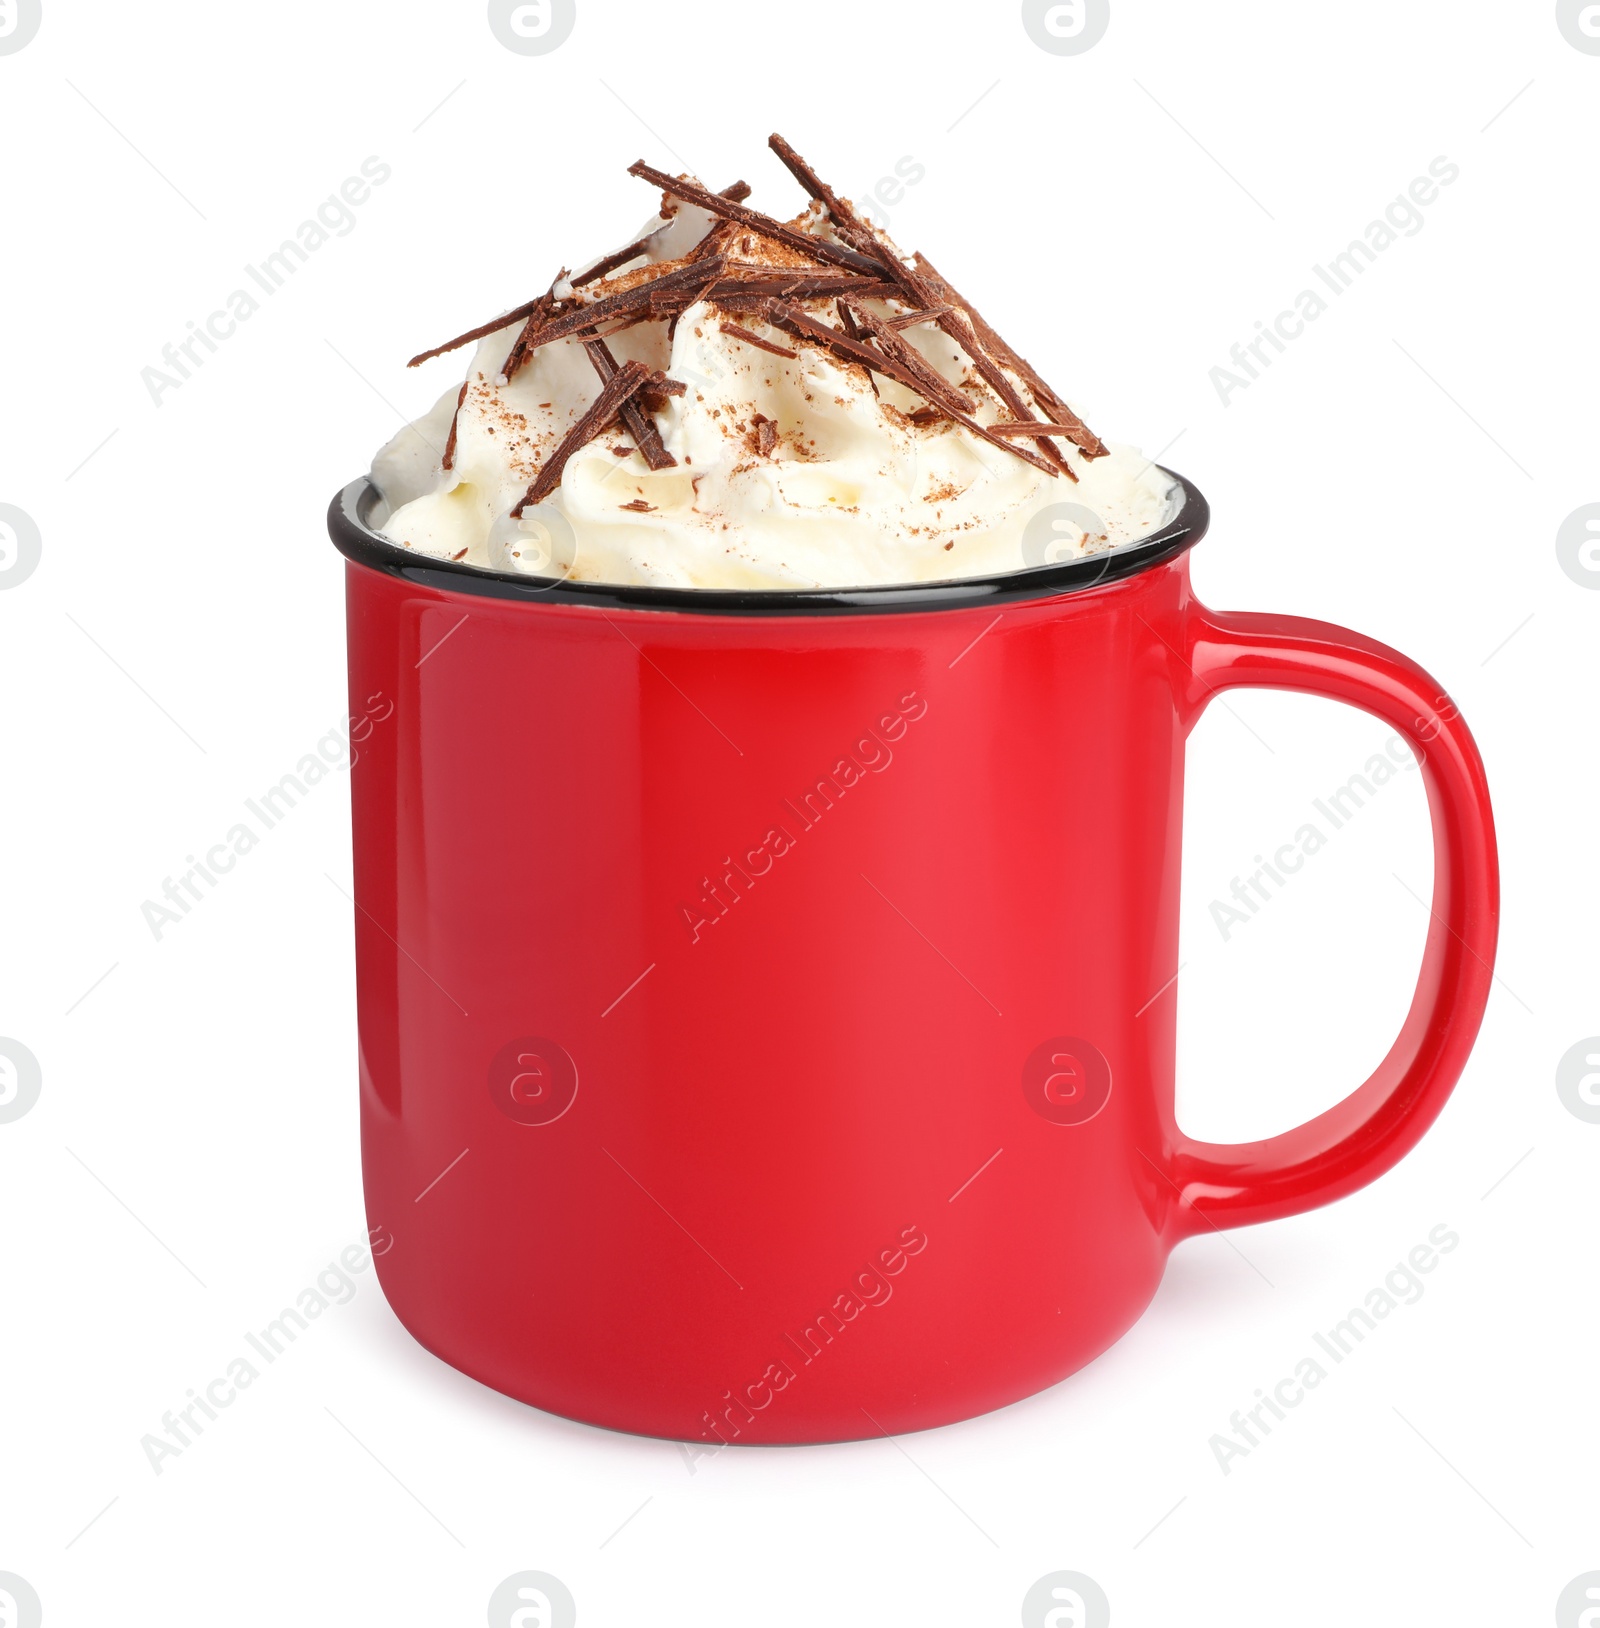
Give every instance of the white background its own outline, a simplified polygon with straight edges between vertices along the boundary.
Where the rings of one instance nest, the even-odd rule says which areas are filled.
[[[1596,110],[1600,62],[1563,39],[1550,6],[1115,2],[1106,38],[1081,57],[1038,49],[1010,5],[669,5],[581,0],[572,37],[552,55],[519,57],[495,41],[480,4],[137,6],[46,2],[38,38],[0,61],[0,497],[38,522],[43,562],[0,600],[6,771],[0,1029],[40,1058],[42,1098],[0,1133],[0,1567],[30,1581],[50,1623],[479,1623],[500,1579],[536,1567],[567,1583],[584,1624],[1014,1624],[1027,1587],[1057,1568],[1094,1577],[1119,1624],[1545,1623],[1572,1578],[1600,1566],[1594,1209],[1600,1133],[1557,1100],[1557,1060],[1600,1026],[1592,824],[1600,599],[1559,569],[1557,526],[1596,499]],[[1140,443],[1201,483],[1216,517],[1193,571],[1207,602],[1346,622],[1415,655],[1450,688],[1480,739],[1497,803],[1506,891],[1499,975],[1479,1045],[1443,1118],[1410,1158],[1374,1186],[1318,1214],[1181,1246],[1149,1315],[1089,1370],[1005,1413],[894,1443],[725,1453],[690,1470],[676,1447],[570,1425],[500,1397],[435,1361],[398,1327],[370,1274],[158,1477],[139,1443],[364,1230],[358,1161],[346,778],[335,774],[160,943],[139,909],[344,716],[341,564],[322,531],[327,497],[452,379],[456,359],[408,375],[403,359],[621,240],[654,206],[632,159],[753,183],[756,205],[788,214],[800,195],[763,145],[774,126],[856,196],[911,155],[927,173],[887,214],[1110,436]],[[1211,710],[1194,737],[1186,840],[1180,1113],[1193,1134],[1240,1139],[1282,1130],[1338,1100],[1382,1056],[1410,998],[1432,874],[1421,784],[1403,773],[1226,943],[1207,908],[1385,742],[1378,724],[1324,702],[1247,693]],[[1441,1222],[1460,1247],[1269,1439],[1223,1474],[1209,1443]],[[1208,376],[1441,154],[1461,177],[1261,379],[1223,406]],[[157,407],[139,377],[373,154],[394,172],[338,236]]]

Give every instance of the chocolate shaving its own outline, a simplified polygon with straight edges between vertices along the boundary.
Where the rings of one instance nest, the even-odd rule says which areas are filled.
[[[1019,421],[1005,421],[993,423],[988,427],[996,434],[1010,436],[1057,436],[1074,440],[1080,426],[1043,422],[1032,418]]]
[[[1057,471],[1043,458],[992,434],[971,415],[968,402],[903,339],[876,315],[862,308],[852,308],[856,319],[880,342],[876,350],[822,323],[800,309],[775,302],[767,317],[772,323],[816,343],[846,361],[880,372],[919,394],[946,415],[974,434],[1050,474]]]
[[[937,321],[955,308],[945,305],[922,310],[917,310],[887,319],[888,325],[898,331],[910,327]]]
[[[796,351],[778,345],[761,337],[739,324],[722,321],[718,325],[721,332],[772,354],[791,359],[797,359],[798,355]]]
[[[980,342],[966,314],[947,304],[937,319],[942,330],[964,347],[981,376],[1008,409],[1022,419],[1033,417],[1033,411],[1001,367]],[[1076,484],[1078,477],[1061,451],[1043,435],[1035,435],[1035,446],[1057,469]]]
[[[767,457],[771,455],[777,444],[778,434],[776,421],[758,412],[753,417],[753,425],[752,438],[755,449],[760,456]]]
[[[894,357],[917,381],[915,386],[932,404],[941,408],[972,433],[1054,476],[1059,472],[1054,463],[996,435],[972,417],[966,399],[927,362],[903,336],[875,313],[865,309],[852,307],[859,323],[872,335],[886,355]]]
[[[835,301],[835,308],[846,333],[853,339],[859,341],[862,337],[862,332],[845,300],[841,298]],[[875,376],[869,372],[868,381],[876,398],[880,395]]]
[[[808,299],[846,292],[851,298],[885,299],[894,297],[899,293],[895,285],[851,276],[847,282],[842,278],[802,278],[779,282],[764,278],[722,278],[709,286],[701,296],[730,311],[754,312],[761,310],[768,299],[777,298],[785,300]]]
[[[1010,350],[986,324],[982,324],[983,334],[979,332],[981,320],[938,275],[929,263],[919,257],[918,262],[922,275],[918,280],[919,286],[926,294],[943,300],[944,308],[938,320],[940,327],[966,349],[980,375],[1008,409],[1020,420],[1035,417],[1034,411],[985,345],[984,336],[990,336],[1001,350]],[[1058,471],[1076,483],[1078,476],[1062,452],[1046,436],[1034,436],[1036,447]]]
[[[760,315],[775,296],[771,291],[754,293],[730,291],[739,286],[725,281],[706,290],[705,298],[717,307],[719,312],[731,315]]]
[[[719,255],[704,262],[688,264],[588,305],[555,317],[540,330],[533,343],[538,348],[557,339],[601,325],[617,317],[648,309],[669,290],[685,288],[713,282],[725,270],[726,260]]]
[[[444,456],[439,459],[439,469],[454,469],[456,465],[456,428],[461,422],[461,408],[467,398],[467,384],[462,382],[461,393],[456,398],[456,409],[449,417],[449,435],[444,438]]]
[[[412,358],[406,365],[412,367],[525,319],[531,324],[541,311],[548,312],[556,302],[552,292],[548,292],[506,314]],[[641,254],[648,246],[649,238],[643,238],[603,258],[572,280],[574,288],[585,286]],[[524,358],[517,356],[517,345],[507,360],[509,366],[516,357],[511,373],[502,375],[510,378]],[[529,331],[527,327],[517,343],[520,347],[529,336]],[[560,282],[567,274],[564,268],[554,281]]]
[[[501,376],[509,380],[525,361],[536,319],[550,312],[557,302],[552,291],[548,292],[512,311],[411,359],[406,366],[412,367],[525,319],[527,324],[508,357]],[[570,282],[574,288],[584,287],[637,257],[648,248],[650,238],[642,238],[602,258]],[[568,276],[564,267],[555,280],[559,282]]]
[[[917,266],[940,296],[957,305],[969,321],[978,339],[1026,382],[1040,405],[1058,422],[1077,426],[1072,439],[1087,458],[1092,459],[1107,455],[1109,449],[1065,403],[1026,360],[1003,340],[966,299],[941,275],[927,258],[919,252],[914,257]]]
[[[415,367],[428,360],[528,318],[542,302],[549,299],[550,295],[541,295],[521,306],[436,347],[415,356],[405,365]]]
[[[743,228],[737,222],[721,219],[716,220],[699,243],[689,251],[686,257],[689,261],[700,260],[724,251]],[[719,196],[737,204],[750,197],[751,187],[742,180],[720,190]]]
[[[459,415],[468,393],[469,385],[464,381],[460,388],[455,410],[452,416],[447,439],[441,461],[441,470],[449,470],[453,468],[457,440]]]
[[[648,414],[663,411],[669,398],[675,396],[682,397],[686,392],[686,386],[681,382],[656,373],[642,388],[638,398],[640,404]]]
[[[761,291],[782,297],[814,297],[844,293],[859,298],[892,298],[898,287],[892,280],[862,277],[851,270],[795,267],[771,267],[730,257],[727,263],[727,281],[717,286],[731,291]]]
[[[524,364],[531,352],[533,339],[550,317],[555,305],[554,297],[548,293],[535,307],[511,348],[501,368],[497,383],[509,383]]]
[[[614,326],[606,329],[602,337],[608,338],[613,337],[643,323],[659,319],[656,314],[648,306],[641,311],[619,319]]]
[[[650,468],[656,470],[676,466],[677,460],[665,447],[657,428],[637,401],[631,399],[620,406],[618,415]],[[619,364],[602,337],[583,341],[585,351],[603,383],[608,382],[617,373]]]
[[[586,286],[607,275],[647,251],[651,238],[645,237],[601,258],[579,275],[571,279],[574,288]]]
[[[1020,419],[1033,416],[1032,410],[1000,366],[984,347],[966,311],[958,309],[953,292],[935,275],[919,275],[897,264],[896,268],[903,280],[908,298],[932,312],[941,329],[965,349],[979,374],[1007,408]],[[1064,473],[1075,483],[1078,477],[1060,450],[1043,435],[1035,437],[1036,447],[1058,473]]]
[[[978,342],[971,332],[955,327],[964,320],[961,315],[950,314],[940,319],[940,326],[965,346],[980,374],[1010,410],[1024,417],[1033,417],[1029,406],[999,365]],[[1033,437],[1037,448],[1057,469],[1076,484],[1078,477],[1060,450],[1042,434]]]
[[[771,217],[719,196],[695,182],[675,179],[641,160],[629,167],[629,173],[650,182],[714,215],[737,221],[752,228],[759,234],[818,260],[849,267],[866,275],[877,277],[883,269],[881,261],[796,230]]]
[[[700,261],[718,254],[724,254],[731,248],[734,238],[744,230],[735,223],[724,221],[715,221],[700,242],[690,249],[684,258],[690,262]]]
[[[970,413],[971,403],[876,312],[846,302],[859,328],[876,341],[881,355],[897,364],[904,376],[920,394],[951,417]]]
[[[871,231],[816,173],[781,135],[774,133],[769,138],[768,146],[781,160],[811,197],[822,203],[837,234],[865,256],[883,265],[888,265],[892,258]]]
[[[655,512],[655,507],[647,502],[641,497],[624,504],[617,506],[623,510],[641,513]]]
[[[814,202],[801,225],[824,228],[832,236],[816,235],[744,206],[751,189],[741,180],[714,194],[695,180],[674,178],[640,160],[628,172],[661,188],[663,221],[685,202],[713,216],[712,226],[682,260],[629,273],[621,290],[584,303],[574,295],[649,251],[654,232],[604,257],[569,283],[564,269],[545,294],[411,360],[410,367],[521,322],[498,379],[507,383],[542,345],[579,336],[602,383],[600,394],[551,454],[513,514],[554,491],[573,452],[620,422],[652,470],[676,465],[650,416],[686,387],[634,361],[619,365],[604,338],[643,322],[666,321],[669,344],[681,315],[701,300],[715,303],[722,334],[788,360],[800,354],[730,317],[756,318],[864,373],[875,394],[880,372],[923,398],[927,405],[904,416],[914,426],[948,420],[1047,473],[1078,478],[1056,440],[1069,441],[1088,459],[1106,455],[1108,449],[1045,381],[919,253],[908,263],[776,133],[768,144]],[[976,375],[1010,413],[994,426],[979,423],[968,395],[949,381],[904,336],[905,329],[934,322],[964,353]],[[805,264],[785,266],[752,259],[753,244],[736,253],[742,233],[803,256]],[[777,443],[776,425],[758,412],[751,434],[756,451],[768,457]],[[441,465],[449,470],[455,461],[459,416],[469,388],[462,385]],[[839,327],[821,320],[798,302],[834,297]],[[861,302],[870,300],[903,306],[895,315],[878,314]],[[623,507],[649,512],[642,499]]]
[[[1037,398],[1061,419],[1080,425],[1081,433],[1072,437],[1088,457],[1103,455],[1106,449],[1031,368],[940,277],[923,255],[914,256],[918,272],[914,272],[878,244],[867,226],[832,191],[781,136],[774,133],[768,143],[812,197],[823,203],[838,234],[877,258],[904,289],[913,304],[925,308],[939,307],[936,318],[943,330],[965,347],[980,375],[1019,418],[1030,416],[1029,408],[988,350],[1011,363],[1034,391]],[[1058,449],[1041,435],[1035,439],[1040,450],[1058,470],[1076,481],[1076,476]]]
[[[651,376],[649,368],[634,360],[628,360],[606,382],[597,398],[552,452],[523,497],[510,511],[512,518],[520,518],[526,507],[540,502],[557,487],[570,457],[602,432],[624,402],[628,401]]]
[[[876,262],[910,298],[910,303],[918,307],[930,307],[936,302],[917,276],[880,242],[869,226],[854,211],[848,202],[839,198],[781,135],[774,133],[769,139],[769,146],[785,164],[811,197],[823,205],[836,232]]]
[[[706,291],[701,287],[690,291],[685,295],[669,295],[651,303],[643,320],[666,320],[669,341],[675,332],[678,321],[691,306],[704,297]],[[617,331],[633,324],[624,322]]]
[[[980,375],[1017,416],[1028,416],[1029,408],[992,358],[987,355],[975,332],[969,332],[948,301],[939,299],[931,284],[878,245],[869,228],[827,186],[782,137],[774,133],[768,143],[812,197],[824,204],[838,233],[861,248],[871,243],[885,269],[900,285],[910,303],[933,314],[943,330],[965,347]],[[1077,477],[1058,448],[1041,436],[1035,439],[1038,448],[1053,466],[1076,482]],[[910,325],[927,317],[914,317],[902,325]],[[932,271],[918,256],[919,267]]]
[[[766,312],[769,322],[803,339],[807,339],[846,362],[870,370],[876,370],[921,393],[915,379],[896,363],[867,345],[824,323],[797,307],[773,301]]]

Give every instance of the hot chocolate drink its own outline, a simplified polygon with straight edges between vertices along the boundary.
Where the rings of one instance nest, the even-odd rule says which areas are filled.
[[[637,162],[630,172],[660,190],[660,211],[623,247],[574,274],[563,268],[544,293],[413,359],[412,366],[476,343],[466,378],[378,453],[372,475],[385,503],[375,522],[398,546],[492,570],[588,581],[715,589],[786,589],[926,582],[993,575],[1128,545],[1158,528],[1173,509],[1174,482],[1132,448],[1106,444],[922,254],[906,257],[776,134],[769,144],[811,199],[802,213],[783,221],[750,208],[744,182],[717,191]]]

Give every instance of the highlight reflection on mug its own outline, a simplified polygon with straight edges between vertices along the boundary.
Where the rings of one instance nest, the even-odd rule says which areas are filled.
[[[544,1126],[560,1118],[572,1105],[578,1091],[578,1073],[572,1056],[558,1043],[540,1036],[527,1036],[512,1040],[497,1053],[489,1068],[488,1085],[491,1098],[503,1114],[521,1125]]]
[[[1094,1043],[1076,1036],[1056,1036],[1041,1043],[1028,1057],[1022,1071],[1022,1088],[1029,1105],[1042,1117],[1057,1125],[1080,1125],[1094,1118],[1105,1106],[1111,1094],[1112,1078],[1109,1061]]]

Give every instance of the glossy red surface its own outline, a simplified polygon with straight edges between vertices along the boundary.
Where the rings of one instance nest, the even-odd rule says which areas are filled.
[[[376,1264],[393,1309],[424,1346],[485,1383],[548,1410],[607,1426],[715,1445],[819,1441],[916,1430],[992,1409],[1059,1381],[1116,1341],[1152,1298],[1170,1248],[1189,1232],[1279,1217],[1344,1195],[1396,1161],[1434,1118],[1462,1068],[1487,998],[1498,910],[1492,818],[1482,768],[1467,729],[1428,675],[1392,650],[1320,622],[1213,614],[1192,600],[1186,554],[1106,586],[998,608],[797,617],[717,616],[478,598],[347,565],[352,713],[376,717],[353,773],[364,1166],[370,1224],[394,1239]],[[1243,1147],[1196,1144],[1175,1128],[1173,1090],[1184,742],[1210,695],[1233,685],[1271,685],[1331,696],[1377,713],[1422,749],[1438,848],[1433,924],[1411,1016],[1379,1071],[1333,1111],[1286,1135]]]

